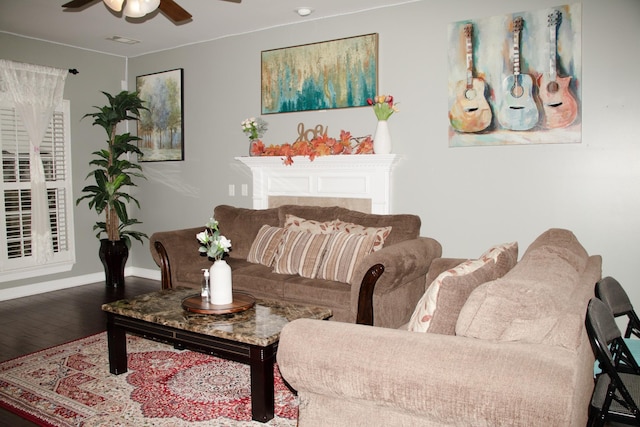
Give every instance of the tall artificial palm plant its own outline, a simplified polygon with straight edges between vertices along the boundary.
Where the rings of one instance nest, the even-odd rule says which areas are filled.
[[[99,125],[107,132],[107,147],[92,153],[96,156],[89,164],[97,167],[87,175],[87,179],[92,176],[96,183],[83,188],[84,195],[76,200],[76,205],[88,198],[89,209],[94,209],[99,214],[105,213],[105,222],[99,221],[93,226],[94,231],[98,230],[96,237],[100,238],[103,232],[107,234],[107,240],[114,242],[123,239],[129,249],[131,243],[130,238],[134,238],[142,243],[142,238],[148,236],[144,233],[127,229],[130,225],[141,224],[137,219],[129,218],[127,210],[127,203],[133,202],[140,208],[139,201],[128,193],[124,187],[136,186],[131,177],[144,178],[141,166],[129,160],[127,154],[132,153],[142,156],[143,154],[137,146],[130,143],[141,139],[129,133],[117,134],[117,125],[121,122],[127,120],[137,121],[141,110],[146,110],[137,92],[122,91],[115,96],[102,92],[108,98],[109,103],[103,107],[93,106],[99,111],[86,114],[82,117],[94,117],[93,125]]]

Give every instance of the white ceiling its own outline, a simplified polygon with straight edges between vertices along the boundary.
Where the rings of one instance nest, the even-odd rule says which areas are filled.
[[[194,16],[192,20],[180,25],[175,25],[159,10],[135,21],[120,16],[106,7],[102,1],[97,0],[82,9],[66,10],[60,6],[69,0],[0,0],[0,31],[120,56],[130,57],[190,44],[273,27],[353,13],[365,10],[387,7],[420,0],[243,0],[239,3],[216,0],[175,0],[178,4]],[[106,40],[110,36],[119,36],[140,41],[140,43],[129,45]],[[310,16],[304,18],[297,15],[294,10],[304,6],[315,10]],[[375,32],[376,24],[372,23],[371,32]]]

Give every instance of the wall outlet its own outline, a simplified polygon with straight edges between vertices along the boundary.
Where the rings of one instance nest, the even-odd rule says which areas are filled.
[[[235,196],[235,185],[233,184],[229,184],[229,196]]]
[[[246,184],[242,184],[241,187],[241,192],[242,196],[248,196],[248,185]]]

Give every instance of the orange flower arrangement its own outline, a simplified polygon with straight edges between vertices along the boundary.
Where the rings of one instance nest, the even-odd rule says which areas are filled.
[[[289,165],[293,164],[293,156],[303,156],[308,157],[312,161],[318,156],[352,154],[373,154],[373,141],[370,136],[362,138],[353,138],[349,132],[342,130],[339,139],[329,138],[326,134],[316,137],[310,141],[304,141],[298,140],[292,144],[288,143],[277,145],[273,145],[265,146],[261,139],[254,142],[251,148],[251,154],[254,156],[282,156],[284,165]]]

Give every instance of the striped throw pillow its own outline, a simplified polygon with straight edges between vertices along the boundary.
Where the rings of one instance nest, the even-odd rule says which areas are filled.
[[[272,266],[274,258],[284,232],[283,228],[266,225],[263,225],[260,229],[253,242],[247,257],[247,261],[264,265],[269,267]]]
[[[357,266],[361,262],[364,257],[372,252],[376,236],[375,234],[353,234],[346,232],[339,231],[332,234],[330,239],[327,245],[327,249],[318,273],[318,278],[342,282],[349,283]]]
[[[330,234],[319,234],[302,231],[285,230],[284,236],[278,249],[274,264],[274,272],[282,274],[297,274],[304,277],[315,279],[327,244],[332,235]]]

